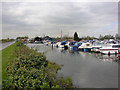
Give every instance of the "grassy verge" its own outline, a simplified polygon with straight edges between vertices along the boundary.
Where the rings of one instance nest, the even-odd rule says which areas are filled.
[[[7,74],[6,69],[8,65],[14,58],[15,57],[14,52],[16,45],[16,43],[13,44],[2,50],[2,52],[1,51],[0,54],[2,53],[2,61],[1,60],[2,64],[2,80],[5,80],[7,78]]]
[[[1,90],[2,80],[2,51],[0,51],[0,88]]]

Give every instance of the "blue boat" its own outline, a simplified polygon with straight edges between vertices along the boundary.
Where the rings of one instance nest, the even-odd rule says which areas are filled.
[[[61,41],[61,45],[65,45],[67,42],[68,41]]]
[[[81,42],[77,42],[73,45],[72,50],[78,50],[78,47],[82,45],[82,43]]]
[[[74,45],[75,45],[76,41],[71,41],[69,44],[69,49],[73,49]]]

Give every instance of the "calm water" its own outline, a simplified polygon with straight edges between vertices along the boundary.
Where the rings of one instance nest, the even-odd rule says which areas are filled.
[[[110,56],[92,53],[87,53],[79,51],[80,52],[65,51],[59,50],[61,49],[53,48],[43,45],[37,44],[28,44],[29,47],[37,48],[39,52],[45,52],[45,54],[48,60],[55,62],[58,64],[63,64],[62,70],[59,71],[59,74],[60,76],[69,77],[73,80],[74,85],[81,88],[117,88],[118,86],[118,62],[117,62],[114,60],[118,57],[113,56],[115,55]]]

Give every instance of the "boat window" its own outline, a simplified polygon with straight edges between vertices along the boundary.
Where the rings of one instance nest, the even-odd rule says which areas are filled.
[[[112,48],[120,48],[120,45],[113,45]]]
[[[89,46],[89,44],[86,44],[86,46]]]

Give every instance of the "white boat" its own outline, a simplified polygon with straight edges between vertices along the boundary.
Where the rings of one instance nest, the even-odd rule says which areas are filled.
[[[103,42],[105,41],[101,41],[101,42],[94,43],[94,45],[92,45],[92,47],[91,51],[98,53],[100,52],[100,48],[101,48],[107,45]]]
[[[98,53],[100,52],[100,48],[104,47],[106,44],[105,45],[102,41],[102,44],[101,42],[99,43],[95,43],[92,47],[91,51]]]
[[[43,43],[48,46],[52,45],[50,43],[52,42],[48,41],[44,42],[46,41],[43,42]]]
[[[120,48],[120,44],[109,44],[111,45],[106,45],[106,47],[104,47],[100,48],[100,52],[103,54],[109,54],[107,55],[114,54],[118,54],[118,49]]]
[[[72,49],[74,46],[76,42],[77,41],[70,41],[72,42],[68,42],[67,44],[70,50],[72,50]]]
[[[59,48],[58,47],[60,46],[61,42],[57,42],[55,45],[55,47]]]
[[[92,47],[91,43],[87,42],[88,43],[82,43],[82,45],[78,47],[78,49],[83,51],[86,52],[91,51]]]
[[[92,51],[97,53],[100,52],[100,48],[102,48],[102,46],[92,46],[91,52]]]
[[[68,46],[66,41],[61,41],[63,42],[57,42],[55,46],[60,49],[68,49]]]

